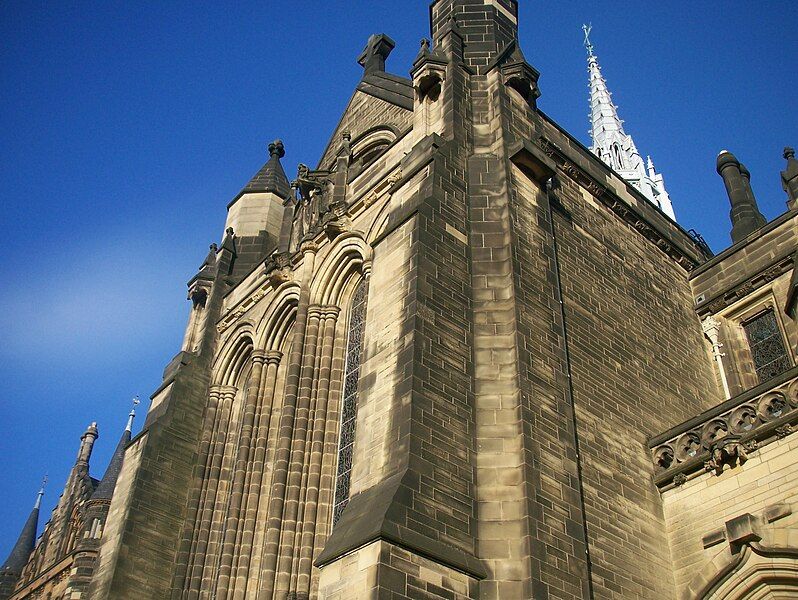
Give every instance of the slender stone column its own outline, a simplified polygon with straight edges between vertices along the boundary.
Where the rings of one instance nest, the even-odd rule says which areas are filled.
[[[217,598],[225,598],[228,591],[235,549],[235,542],[239,526],[247,468],[252,441],[255,416],[265,358],[265,354],[261,351],[253,351],[251,356],[252,364],[244,401],[242,426],[238,442],[237,454],[231,489],[221,553],[216,594]]]
[[[235,397],[238,390],[234,387],[227,387],[223,390],[222,403],[222,414],[219,423],[219,433],[214,450],[214,460],[209,487],[208,504],[210,509],[206,511],[209,521],[208,533],[200,586],[200,595],[212,593],[215,587],[216,579],[216,571],[222,526],[221,522],[228,489],[231,466],[231,446],[234,438],[235,422]]]
[[[249,573],[250,564],[255,562],[255,558],[260,559],[255,550],[255,527],[263,479],[270,419],[274,402],[276,378],[282,354],[281,352],[271,350],[264,353],[265,364],[260,395],[257,428],[254,438],[251,466],[251,475],[246,496],[246,509],[244,513],[242,531],[237,556],[237,567],[235,571],[235,582],[231,596],[234,600],[244,599],[246,590],[246,584]]]
[[[190,577],[185,598],[192,600],[198,598],[202,582],[202,576],[208,544],[221,466],[225,434],[231,404],[235,394],[235,388],[228,386],[219,386],[216,390],[217,398],[217,410],[212,437],[209,443],[209,454],[207,462],[208,466],[204,475],[204,487],[196,527],[197,532],[194,546],[192,550],[192,567],[189,573]]]
[[[294,540],[290,548],[293,553],[290,571],[290,581],[289,588],[293,593],[297,588],[297,580],[299,568],[299,551],[302,534],[302,527],[307,507],[306,502],[308,491],[307,485],[309,476],[310,460],[310,451],[313,432],[312,426],[314,422],[317,408],[319,389],[319,375],[322,359],[321,349],[325,335],[326,317],[327,308],[319,307],[319,327],[318,331],[310,397],[310,406],[308,416],[308,425],[306,429],[303,455],[301,459],[301,478],[299,489],[298,510],[294,535]],[[289,599],[295,596],[289,593]]]
[[[185,597],[186,578],[193,564],[199,531],[199,521],[200,513],[207,491],[207,476],[210,466],[208,462],[214,431],[216,427],[217,411],[220,392],[218,385],[209,388],[208,405],[204,420],[197,464],[201,465],[195,474],[196,484],[190,496],[188,510],[190,516],[187,521],[181,541],[181,549],[178,556],[178,567],[173,594],[180,593],[179,597]]]
[[[274,470],[269,508],[261,581],[258,597],[271,598],[274,587],[274,577],[277,564],[288,474],[301,367],[308,315],[310,292],[310,283],[313,273],[317,246],[312,243],[304,243],[302,249],[304,254],[300,293],[295,328],[291,345],[284,401],[279,424],[279,440],[274,461]]]
[[[317,403],[312,430],[312,436],[309,454],[309,474],[306,486],[307,490],[299,549],[298,575],[296,589],[297,597],[307,597],[310,592],[310,583],[316,526],[326,421],[328,417],[328,402],[332,360],[334,347],[337,318],[340,311],[339,307],[328,307],[324,313],[324,333],[321,343],[321,359],[318,377],[318,386]]]
[[[291,459],[283,518],[283,528],[280,546],[280,556],[275,588],[277,593],[289,591],[294,549],[295,535],[299,510],[299,499],[301,488],[301,481],[305,455],[306,433],[308,427],[312,386],[315,373],[315,363],[321,313],[321,307],[312,305],[309,309],[306,337],[297,404]]]
[[[317,421],[319,410],[327,411],[319,406],[322,393],[322,378],[321,371],[324,359],[325,340],[331,335],[330,328],[335,326],[329,322],[329,311],[333,308],[337,312],[337,307],[322,307],[319,309],[320,319],[316,350],[316,357],[313,373],[311,393],[311,408],[305,438],[305,442],[300,489],[299,510],[296,521],[296,527],[292,549],[293,553],[290,583],[289,589],[293,592],[288,598],[296,597],[300,565],[300,554],[304,523],[308,514],[309,486],[311,463],[311,449],[314,432],[314,425]],[[319,501],[317,492],[312,510],[315,514],[315,504]],[[329,373],[324,388],[328,387]],[[324,400],[326,405],[326,394]]]
[[[712,345],[713,356],[717,365],[720,378],[726,399],[730,399],[731,395],[722,358],[726,355],[720,349],[724,346],[719,340],[720,326],[722,325],[711,315],[702,320],[702,328],[705,335]]]

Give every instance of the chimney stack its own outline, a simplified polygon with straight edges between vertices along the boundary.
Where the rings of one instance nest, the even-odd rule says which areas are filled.
[[[729,152],[725,150],[719,154],[717,161],[717,172],[723,179],[731,206],[730,216],[732,224],[731,236],[733,243],[740,241],[766,224],[767,220],[760,212],[750,186],[750,174],[744,166]]]

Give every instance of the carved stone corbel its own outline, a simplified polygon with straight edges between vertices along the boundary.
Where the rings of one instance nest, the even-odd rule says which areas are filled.
[[[274,289],[287,282],[293,280],[293,270],[291,266],[291,255],[287,252],[274,254],[265,262],[265,269],[269,283]]]
[[[348,212],[348,207],[346,202],[339,202],[329,206],[329,212],[324,216],[323,223],[323,228],[327,236],[331,241],[344,232],[351,231],[352,227],[352,220]]]
[[[732,467],[744,464],[748,458],[747,451],[744,445],[740,441],[740,437],[736,435],[726,435],[721,437],[710,446],[710,459],[705,462],[704,466],[706,471],[714,471],[717,476],[721,475],[726,464]]]

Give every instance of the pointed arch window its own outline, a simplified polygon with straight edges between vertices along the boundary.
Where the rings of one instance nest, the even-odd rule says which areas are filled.
[[[617,143],[613,143],[611,147],[613,160],[616,169],[619,170],[623,169],[623,161],[620,147]]]
[[[360,371],[366,315],[367,285],[365,279],[358,284],[355,290],[349,312],[348,329],[341,415],[339,445],[333,514],[333,526],[337,522],[349,499],[357,410],[357,391]]]

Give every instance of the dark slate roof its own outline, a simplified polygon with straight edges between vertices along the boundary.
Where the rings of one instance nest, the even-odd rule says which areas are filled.
[[[33,508],[24,526],[16,543],[7,559],[0,569],[0,571],[8,571],[19,574],[25,566],[34,548],[38,524],[39,510],[37,502],[37,506]]]
[[[407,110],[413,110],[414,102],[414,96],[412,82],[408,79],[383,72],[374,72],[364,76],[356,89],[360,91],[400,107]]]
[[[92,500],[103,499],[111,499],[114,491],[117,480],[122,468],[125,450],[131,439],[131,431],[126,428],[119,442],[102,479],[95,489],[91,497]]]
[[[291,195],[291,190],[289,181],[281,164],[280,160],[285,154],[283,143],[279,139],[269,145],[270,158],[258,172],[254,175],[246,186],[241,191],[238,196],[247,193],[270,192],[274,193],[285,199]]]

